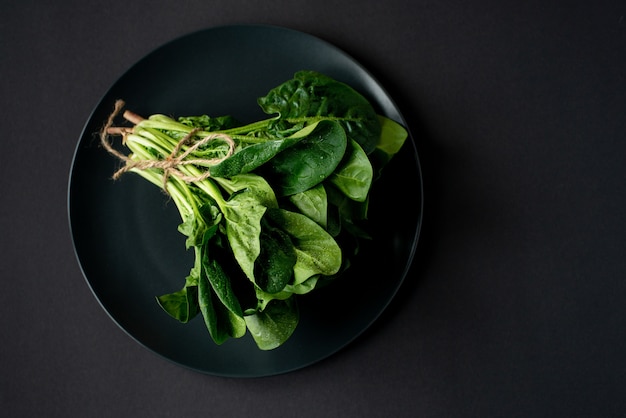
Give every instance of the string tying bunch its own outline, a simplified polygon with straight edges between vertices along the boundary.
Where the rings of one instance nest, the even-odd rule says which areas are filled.
[[[211,176],[209,168],[198,175],[187,175],[178,168],[187,165],[198,165],[202,166],[218,164],[228,158],[234,153],[235,143],[231,137],[223,133],[212,133],[195,142],[192,138],[201,130],[197,128],[193,129],[178,142],[170,154],[165,159],[159,160],[148,159],[144,160],[135,159],[116,150],[107,138],[112,134],[120,134],[124,136],[132,132],[132,128],[118,127],[113,127],[114,120],[125,104],[122,100],[116,100],[113,112],[110,115],[100,133],[101,144],[107,151],[126,164],[113,174],[113,179],[117,179],[124,173],[133,169],[144,170],[154,168],[161,169],[163,173],[163,190],[166,191],[166,185],[168,178],[172,175],[188,183],[203,180]],[[229,148],[227,153],[224,157],[216,158],[187,158],[194,152],[207,143],[219,139],[227,143]],[[135,123],[139,123],[143,118],[127,110],[123,117]],[[192,143],[185,151],[181,153],[183,147]]]

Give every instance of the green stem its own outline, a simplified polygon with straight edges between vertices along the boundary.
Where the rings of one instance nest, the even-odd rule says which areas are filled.
[[[144,159],[155,159],[155,156],[147,150],[153,150],[158,152],[161,156],[166,157],[170,155],[173,150],[174,146],[168,143],[161,138],[161,135],[155,134],[159,132],[158,130],[153,132],[147,128],[144,128],[134,133],[130,134],[126,137],[126,144],[135,154],[135,150],[131,148],[134,143],[146,149],[146,151],[142,157]]]
[[[149,128],[165,130],[174,131],[178,131],[187,133],[191,131],[193,128],[187,125],[183,124],[168,117],[163,115],[151,115],[149,119],[145,119],[138,124],[142,127]]]
[[[156,159],[152,154],[144,148],[154,149],[161,154],[166,157],[170,155],[177,144],[175,140],[159,131],[149,128],[137,129],[135,133],[128,135],[126,140],[128,148],[141,159]],[[226,203],[219,188],[209,178],[201,181],[195,182],[196,186],[206,193],[217,203],[221,211]],[[185,174],[190,176],[197,177],[202,176],[204,173],[194,166],[182,165],[177,168]],[[135,149],[134,144],[139,145],[141,149]]]
[[[324,116],[304,116],[306,117],[293,118],[289,118],[285,119],[290,123],[295,124],[302,122],[309,123],[313,123],[326,120],[327,121],[338,121],[357,122],[361,120],[360,118],[348,118],[344,117]]]
[[[161,114],[155,114],[137,124],[136,127],[169,131],[175,131],[182,132],[186,134],[192,131],[193,128]],[[228,135],[234,139],[239,139],[248,141],[252,138],[246,135],[247,134],[267,127],[273,118],[269,118],[238,127],[223,130],[209,131],[202,130],[197,133],[200,136],[205,136],[216,133],[220,133]]]
[[[158,187],[162,189],[171,196],[179,210],[182,218],[195,210],[194,206],[185,197],[186,193],[181,188],[181,184],[168,181],[164,184],[163,179],[163,174],[154,169],[131,169],[132,172],[138,174]],[[142,160],[152,158],[149,153],[149,152],[137,144],[132,142],[127,144],[135,156]],[[187,187],[183,182],[182,186]]]
[[[267,127],[271,121],[277,118],[269,118],[267,119],[261,120],[239,127],[218,131],[218,132],[226,134],[232,137],[234,135],[244,134],[258,130]]]

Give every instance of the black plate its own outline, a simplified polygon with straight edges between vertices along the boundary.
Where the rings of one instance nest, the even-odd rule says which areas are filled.
[[[264,26],[227,26],[196,32],[168,43],[145,57],[118,79],[95,108],[85,126],[75,152],[68,191],[69,221],[76,255],[87,282],[100,304],[115,322],[136,341],[156,353],[180,365],[209,374],[236,377],[255,377],[280,374],[307,366],[327,357],[353,341],[376,320],[397,292],[411,264],[418,239],[422,213],[422,185],[418,156],[411,138],[373,187],[370,212],[371,230],[375,238],[355,261],[350,273],[332,285],[300,298],[301,322],[289,341],[276,350],[264,352],[258,349],[249,335],[218,346],[213,343],[200,317],[183,326],[171,318],[155,303],[155,296],[180,289],[193,263],[193,254],[184,248],[184,237],[176,231],[180,220],[176,207],[157,188],[135,175],[129,174],[116,181],[109,179],[119,163],[98,145],[97,133],[111,111],[116,99],[125,99],[128,108],[144,115],[162,113],[174,116],[198,114],[220,115],[229,114],[245,122],[265,117],[255,101],[301,69],[316,70],[349,84],[371,100],[378,112],[405,125],[405,121],[391,99],[375,79],[360,65],[342,51],[315,37],[289,29]]]

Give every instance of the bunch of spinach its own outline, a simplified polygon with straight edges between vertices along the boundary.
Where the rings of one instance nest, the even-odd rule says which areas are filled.
[[[181,289],[157,297],[158,304],[172,317],[185,324],[200,313],[212,338],[218,344],[250,333],[261,350],[273,349],[284,343],[296,328],[299,318],[296,296],[304,294],[333,279],[349,266],[351,256],[358,253],[358,240],[369,237],[360,224],[366,219],[370,187],[381,169],[400,148],[407,137],[407,131],[396,122],[377,114],[369,102],[350,86],[314,71],[299,71],[291,79],[269,91],[257,104],[271,117],[249,124],[240,124],[232,117],[186,116],[175,119],[158,113],[145,119],[130,119],[136,123],[130,128],[107,128],[107,133],[122,133],[130,154],[125,157],[127,171],[134,172],[163,189],[176,205],[182,220],[178,230],[186,236],[186,248],[194,250],[195,262]],[[181,155],[185,156],[172,171],[159,164],[142,163],[167,161]],[[197,142],[210,135],[216,138],[199,146]]]

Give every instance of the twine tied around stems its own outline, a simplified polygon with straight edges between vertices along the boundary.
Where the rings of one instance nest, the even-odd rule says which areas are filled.
[[[234,140],[228,135],[221,133],[212,133],[195,142],[180,154],[182,147],[190,143],[192,138],[200,129],[196,128],[191,131],[177,143],[169,156],[161,160],[135,160],[113,148],[107,137],[112,133],[124,135],[132,132],[132,128],[118,128],[112,127],[113,121],[125,104],[123,100],[116,100],[113,112],[110,115],[100,133],[101,144],[108,152],[124,162],[124,166],[117,170],[112,177],[116,179],[126,172],[135,169],[144,170],[152,168],[157,168],[163,170],[163,190],[167,192],[165,188],[168,178],[172,175],[188,183],[206,179],[211,175],[209,169],[198,175],[188,175],[181,171],[178,167],[186,165],[213,165],[221,162],[228,158],[234,153],[235,145]],[[225,157],[209,159],[203,158],[187,159],[188,156],[202,146],[216,139],[220,139],[226,142],[230,148]],[[126,118],[137,123],[143,118],[129,112],[129,117],[125,113]]]

